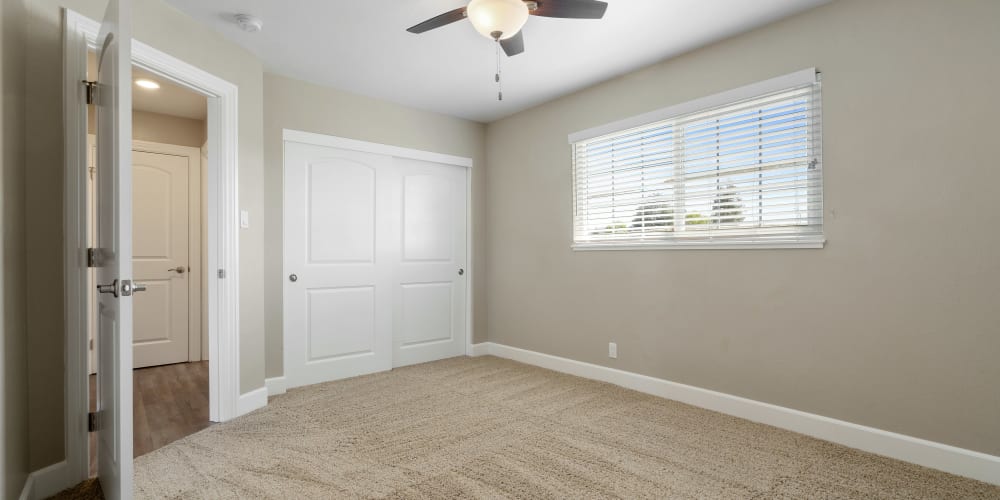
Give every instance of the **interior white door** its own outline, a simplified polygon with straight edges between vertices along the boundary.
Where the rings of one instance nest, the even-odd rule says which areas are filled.
[[[88,134],[87,139],[87,196],[86,200],[87,212],[87,248],[97,248],[97,233],[96,174],[97,170],[96,161],[96,135]],[[89,311],[87,319],[88,345],[88,373],[93,376],[97,371],[97,353],[96,349],[97,325],[96,305],[98,300],[96,273],[96,268],[87,268],[87,311]]]
[[[460,167],[298,142],[285,142],[285,275],[284,299],[285,376],[290,388],[464,354],[466,325],[466,170]]]
[[[148,290],[134,297],[133,324],[134,367],[137,368],[188,361],[189,325],[189,178],[191,163],[198,158],[134,149],[132,153],[132,170],[133,204],[132,211],[133,271],[135,280],[145,285]]]
[[[133,480],[132,443],[132,306],[129,287],[123,285],[131,278],[131,178],[130,173],[131,135],[131,3],[127,0],[109,0],[98,38],[97,140],[97,198],[98,284],[105,286],[98,297],[98,474],[105,497],[112,500],[131,497]]]
[[[466,168],[404,158],[394,158],[400,171],[402,185],[401,202],[398,207],[401,224],[398,239],[401,250],[396,277],[394,308],[394,345],[393,366],[402,366],[462,355],[465,351],[467,300],[466,288],[467,210]]]
[[[286,272],[284,294],[285,377],[289,386],[293,387],[391,369],[392,360],[392,268],[383,264],[392,262],[395,249],[384,243],[393,237],[392,225],[383,223],[382,211],[398,194],[398,182],[391,181],[391,157],[288,142],[285,148],[284,268]]]

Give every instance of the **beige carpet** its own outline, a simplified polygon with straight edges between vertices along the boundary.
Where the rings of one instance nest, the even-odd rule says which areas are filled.
[[[492,357],[462,357],[299,389],[272,399],[268,407],[225,424],[216,425],[136,459],[136,498],[529,498],[1000,498],[998,487],[858,451],[786,431],[616,387]]]

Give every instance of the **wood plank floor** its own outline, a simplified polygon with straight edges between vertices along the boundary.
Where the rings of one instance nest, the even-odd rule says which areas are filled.
[[[140,456],[209,426],[209,402],[208,361],[145,368],[134,370],[134,456]]]
[[[134,456],[138,457],[209,426],[209,404],[208,361],[158,366],[133,370]],[[91,474],[96,474],[96,433],[90,435],[91,447]],[[96,375],[90,377],[91,395],[91,412],[96,409]]]

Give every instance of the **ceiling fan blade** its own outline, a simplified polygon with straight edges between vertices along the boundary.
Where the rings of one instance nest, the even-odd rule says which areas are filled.
[[[500,40],[499,42],[502,48],[508,57],[522,53],[524,49],[523,30],[512,37],[504,40]]]
[[[420,23],[409,28],[405,31],[418,34],[444,26],[463,19],[466,17],[466,8],[462,7],[437,16]]]
[[[590,19],[601,19],[604,15],[607,8],[607,3],[602,1],[594,0],[536,0],[537,8],[529,13],[536,16],[559,18]]]

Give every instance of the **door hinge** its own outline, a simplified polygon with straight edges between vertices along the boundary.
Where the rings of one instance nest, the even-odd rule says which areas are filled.
[[[94,268],[99,267],[98,265],[97,248],[87,248],[87,268]]]
[[[223,269],[218,269],[217,275],[219,279],[224,279],[226,275],[225,270]]]
[[[86,98],[86,102],[88,105],[92,104],[96,104],[97,82],[85,80],[81,82],[85,85],[86,90],[85,92]]]
[[[88,412],[88,432],[95,432],[99,430],[99,423],[100,425],[99,416],[99,412]]]

